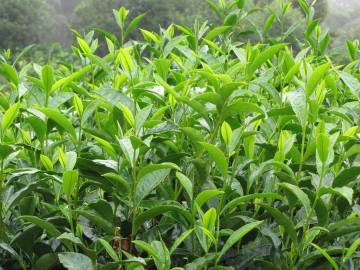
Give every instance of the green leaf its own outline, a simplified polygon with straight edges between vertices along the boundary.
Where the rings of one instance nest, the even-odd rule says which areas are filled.
[[[177,237],[175,241],[172,245],[170,251],[170,255],[171,255],[175,252],[178,247],[185,239],[191,235],[194,230],[195,229],[190,229],[184,232],[179,236]]]
[[[350,74],[344,71],[338,71],[340,77],[345,84],[349,89],[353,95],[359,99],[360,99],[360,84],[359,80]]]
[[[303,206],[307,215],[308,217],[312,211],[311,208],[311,204],[309,199],[305,192],[304,192],[297,186],[287,183],[280,183],[280,185],[279,186],[284,188],[291,192],[292,193],[297,197],[299,201]]]
[[[189,196],[189,197],[192,202],[193,198],[193,184],[191,180],[187,177],[181,173],[180,172],[176,172],[176,176],[177,178],[180,182]]]
[[[132,30],[134,30],[143,18],[145,16],[145,12],[144,14],[141,14],[135,17],[128,25],[124,33],[124,38],[125,38],[129,35]]]
[[[118,155],[116,151],[112,145],[107,141],[101,138],[96,136],[92,136],[103,148],[115,161],[117,159]]]
[[[131,111],[128,107],[123,104],[120,104],[120,108],[123,113],[126,120],[129,124],[131,127],[135,127],[135,119]]]
[[[124,178],[117,174],[112,172],[109,173],[103,174],[102,176],[106,177],[108,179],[115,181],[121,185],[121,187],[123,187],[126,193],[130,188],[130,186],[129,184]]]
[[[288,93],[287,94],[288,99],[292,108],[300,122],[302,127],[306,126],[307,116],[307,108],[306,97],[303,91],[296,90]]]
[[[78,95],[74,94],[73,97],[73,103],[76,110],[79,116],[82,117],[84,111],[84,107],[82,102]]]
[[[232,137],[232,130],[230,125],[225,121],[224,121],[221,127],[221,134],[224,141],[226,145],[229,145],[230,141],[231,143]]]
[[[211,232],[215,231],[214,230],[217,219],[217,212],[215,208],[211,208],[203,215],[202,220],[203,227],[210,231]]]
[[[196,198],[195,199],[194,205],[197,205],[200,209],[202,206],[202,205],[208,201],[213,198],[221,195],[224,194],[224,191],[222,191],[214,189],[209,189],[211,190],[204,190],[198,194]]]
[[[225,156],[223,152],[217,147],[211,144],[210,144],[202,142],[200,144],[210,155],[215,162],[219,170],[224,178],[226,178],[228,173],[228,164]]]
[[[168,176],[170,172],[170,168],[165,168],[161,169],[157,169],[149,172],[139,179],[139,181],[135,189],[134,204],[138,206],[141,201],[141,200],[147,196]]]
[[[356,167],[355,166],[345,169],[338,174],[335,178],[332,185],[334,187],[341,187],[346,185],[353,181],[355,181],[360,174],[360,167]]]
[[[85,40],[79,37],[77,37],[77,41],[81,50],[84,54],[87,54],[91,55],[92,53],[92,51],[90,47]]]
[[[285,44],[276,44],[266,49],[257,56],[256,57],[252,63],[251,62],[247,69],[247,73],[248,77],[251,77],[258,68],[267,61],[271,59],[271,58],[283,48],[287,45]]]
[[[259,199],[279,200],[283,201],[284,199],[284,197],[276,193],[272,193],[268,192],[269,193],[256,193],[243,196],[234,199],[226,204],[222,210],[221,214],[222,213],[226,213],[226,211],[230,211],[235,207],[241,204],[252,200]]]
[[[250,223],[243,226],[237,230],[233,232],[226,242],[225,243],[217,258],[216,257],[216,262],[218,262],[225,253],[244,236],[252,230],[257,227],[264,222],[262,221],[257,221]]]
[[[245,102],[238,100],[224,108],[224,117],[226,117],[236,115],[242,113],[258,113],[264,115],[265,115],[265,113],[260,107],[253,103]]]
[[[49,270],[54,269],[59,262],[58,257],[59,256],[55,253],[48,253],[43,255],[38,259],[37,259],[36,263],[33,265],[32,270]]]
[[[89,211],[81,210],[76,210],[76,213],[86,218],[104,230],[107,234],[112,235],[114,232],[114,225],[97,214],[93,213]]]
[[[54,82],[54,74],[53,69],[51,66],[47,65],[42,67],[42,72],[41,77],[43,86],[46,93],[49,93]]]
[[[205,37],[206,40],[210,40],[210,41],[212,40],[219,35],[225,32],[231,28],[231,26],[218,26],[220,27],[216,27],[211,30]]]
[[[284,83],[288,84],[288,83],[292,82],[291,81],[294,77],[299,71],[300,69],[301,64],[300,62],[298,63],[291,67],[291,68],[287,73],[284,79]]]
[[[14,121],[21,106],[21,104],[19,103],[15,103],[8,108],[3,116],[1,126],[2,130],[5,130],[9,128]]]
[[[135,119],[136,133],[138,134],[149,116],[152,110],[153,106],[151,105],[149,105],[141,110],[137,113]]]
[[[274,21],[276,17],[275,14],[271,14],[267,19],[264,24],[263,31],[264,34],[270,29],[273,24]]]
[[[69,252],[62,252],[64,253],[59,253],[58,256],[60,262],[66,269],[71,270],[93,270],[95,269],[90,258],[84,255],[79,253]]]
[[[0,144],[0,160],[4,160],[6,158],[12,153],[16,150],[12,147],[6,144]]]
[[[134,231],[137,231],[140,227],[141,226],[145,224],[145,222],[155,217],[163,214],[169,212],[174,212],[175,214],[179,214],[184,217],[190,223],[192,223],[192,217],[190,213],[190,212],[179,206],[175,205],[159,205],[161,206],[156,206],[144,212],[137,216],[134,222]]]
[[[323,164],[325,164],[328,158],[328,157],[330,151],[329,146],[330,148],[330,139],[328,135],[323,133],[322,133],[318,135],[316,139],[316,144],[317,154]]]
[[[150,164],[146,166],[145,166],[139,170],[138,177],[140,179],[153,172],[157,170],[166,169],[171,169],[180,170],[180,169],[176,164],[168,162],[163,162],[165,163],[157,164]]]
[[[206,107],[204,107],[201,103],[194,99],[192,99],[192,100],[186,97],[182,96],[174,96],[178,102],[181,102],[188,105],[190,107],[195,111],[200,114],[203,118],[209,122]]]
[[[344,255],[343,262],[345,262],[351,258],[356,251],[357,249],[360,245],[360,238],[359,238],[355,240],[348,249],[345,256]]]
[[[160,260],[160,258],[156,249],[151,245],[146,242],[139,240],[136,240],[132,241],[135,245],[145,251],[151,256],[155,259]]]
[[[356,58],[357,53],[358,49],[357,47],[351,40],[347,40],[346,43],[349,54],[351,58],[352,61],[353,59],[353,62]]]
[[[119,139],[119,144],[121,149],[127,160],[131,166],[132,167],[134,167],[134,162],[136,157],[135,152],[135,150],[131,142],[130,138],[125,137],[120,140]]]
[[[74,195],[76,191],[75,189],[77,185],[78,181],[79,172],[76,170],[67,170],[69,171],[65,171],[63,175],[63,185],[62,183],[63,190],[66,195],[68,199],[73,195]]]
[[[74,128],[68,119],[56,109],[47,108],[44,108],[40,109],[43,113],[57,124],[67,132],[68,132],[74,142],[77,142],[77,138],[76,133]]]
[[[305,92],[307,97],[310,97],[315,90],[317,86],[323,78],[324,78],[328,71],[331,66],[331,64],[329,63],[327,63],[320,66],[315,69],[307,83],[305,88]]]
[[[42,142],[45,140],[46,134],[47,131],[45,122],[38,117],[34,116],[30,116],[26,118],[26,120],[31,126],[35,132],[38,139]]]
[[[157,35],[151,32],[144,29],[140,29],[141,32],[145,39],[154,41],[157,44],[161,43],[160,42],[160,40]]]
[[[273,208],[267,205],[262,204],[261,207],[265,209],[276,221],[279,225],[283,226],[285,230],[289,236],[292,240],[295,245],[297,245],[298,238],[297,235],[294,224],[291,221],[288,217],[277,209],[275,208]]]
[[[113,261],[117,262],[121,261],[120,260],[115,251],[112,247],[106,240],[99,238],[98,240],[105,249],[108,254],[113,260]]]
[[[0,250],[4,250],[5,251],[14,257],[14,258],[21,259],[21,258],[17,252],[9,245],[1,241],[0,242]]]
[[[323,249],[317,245],[313,243],[310,244],[315,247],[328,261],[334,268],[335,270],[339,270],[339,268],[337,264],[332,257],[328,254],[326,250]]]
[[[18,218],[31,223],[32,223],[44,230],[50,237],[55,237],[55,238],[61,235],[60,231],[57,229],[56,228],[54,225],[47,221],[35,216],[21,216]]]
[[[40,159],[43,165],[47,171],[52,171],[54,170],[52,161],[46,156],[41,154],[40,157]]]
[[[49,95],[56,91],[59,88],[64,87],[71,83],[73,81],[81,78],[82,77],[92,69],[93,69],[93,65],[88,65],[82,69],[66,77],[60,79],[53,84],[49,92],[48,93]]]
[[[0,66],[0,74],[1,74],[10,82],[11,82],[16,86],[18,86],[19,82],[19,77],[17,73],[15,68],[12,66],[6,63],[2,63]]]
[[[319,191],[320,196],[324,195],[325,194],[334,194],[339,195],[345,198],[349,203],[350,206],[352,203],[352,199],[354,191],[353,189],[349,187],[344,186],[342,187],[338,187],[334,188],[328,187],[321,187]]]
[[[121,48],[118,52],[118,54],[115,61],[116,63],[121,65],[123,69],[124,69],[131,73],[133,69],[133,62],[129,53],[129,49],[123,49]]]

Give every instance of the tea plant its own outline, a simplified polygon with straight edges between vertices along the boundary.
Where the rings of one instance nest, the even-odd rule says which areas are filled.
[[[288,32],[276,39],[266,39],[266,31],[282,20],[277,13],[267,20],[262,31],[263,43],[255,44],[237,42],[236,29],[249,14],[241,0],[216,3],[208,0],[222,24],[216,27],[195,23],[193,28],[173,24],[157,33],[140,29],[144,40],[132,41],[127,38],[135,30],[143,15],[127,20],[129,11],[123,8],[114,12],[120,36],[98,29],[107,44],[108,54],[100,56],[96,53],[99,43],[93,31],[84,36],[74,31],[78,43],[71,48],[79,61],[54,63],[47,65],[29,64],[19,65],[9,52],[1,56],[2,91],[0,97],[1,116],[0,137],[0,241],[0,266],[4,269],[154,269],[162,270],[289,269],[359,269],[360,220],[359,193],[359,120],[360,78],[357,44],[348,41],[348,49],[353,61],[345,66],[338,66],[325,54],[330,38],[313,18],[313,7],[303,0],[298,1],[305,12],[308,25],[300,52],[295,52],[287,42]],[[291,3],[283,1],[281,5],[283,15],[289,10]]]

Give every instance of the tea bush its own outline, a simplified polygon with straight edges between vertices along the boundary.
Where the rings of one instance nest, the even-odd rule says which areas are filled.
[[[353,61],[345,66],[337,66],[326,53],[330,41],[328,33],[323,31],[314,17],[314,8],[303,0],[298,1],[306,16],[307,29],[299,42],[302,50],[296,51],[286,42],[287,34],[255,44],[239,42],[234,33],[249,14],[242,0],[230,2],[209,2],[221,23],[217,26],[195,23],[193,28],[173,24],[157,33],[141,29],[143,39],[135,41],[127,39],[143,17],[129,18],[129,11],[124,8],[114,12],[120,36],[102,31],[107,45],[106,56],[96,54],[99,42],[91,32],[85,36],[77,34],[77,43],[72,48],[77,61],[55,62],[44,65],[20,62],[8,52],[1,56],[0,133],[0,266],[4,269],[156,269],[160,270],[293,269],[359,269],[360,219],[359,193],[360,155],[359,139],[360,79],[357,43],[348,41],[348,52]],[[284,2],[279,6],[282,13],[270,15],[260,32],[262,36],[289,11],[291,2]]]

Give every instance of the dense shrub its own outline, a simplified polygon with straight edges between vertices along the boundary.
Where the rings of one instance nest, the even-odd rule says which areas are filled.
[[[100,31],[106,40],[107,50],[105,55],[99,54],[99,43],[92,31],[84,36],[74,31],[77,43],[72,46],[75,61],[50,61],[47,65],[24,62],[23,58],[6,53],[0,56],[1,91],[0,99],[0,266],[4,269],[58,269],[81,270],[96,269],[157,270],[310,269],[359,269],[360,221],[359,198],[360,152],[359,144],[360,78],[357,43],[348,41],[348,53],[353,61],[345,66],[338,67],[328,55],[329,36],[314,19],[314,9],[303,1],[302,7],[307,25],[304,37],[298,40],[298,51],[287,42],[288,35],[266,38],[268,32],[290,12],[290,2],[280,4],[281,16],[273,12],[258,32],[263,39],[257,43],[241,43],[235,38],[241,24],[247,22],[251,13],[241,0],[231,2],[210,2],[220,24],[214,25],[195,23],[193,27],[172,25],[157,32],[141,29],[142,38],[131,40],[130,33],[136,29],[143,17],[132,18],[127,9],[121,8],[115,12],[118,35]]]

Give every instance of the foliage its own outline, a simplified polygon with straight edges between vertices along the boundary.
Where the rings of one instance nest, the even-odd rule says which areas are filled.
[[[16,57],[7,52],[0,56],[0,73],[2,77],[0,100],[0,266],[6,269],[156,269],[161,270],[300,269],[359,269],[359,180],[360,170],[359,125],[360,79],[358,49],[355,42],[349,41],[348,52],[354,61],[343,67],[335,66],[327,53],[329,34],[320,27],[313,8],[302,0],[301,5],[307,26],[298,51],[286,42],[289,36],[282,34],[274,38],[266,36],[275,21],[285,18],[292,2],[280,3],[281,17],[269,16],[259,34],[263,39],[257,43],[241,43],[237,41],[238,25],[247,22],[251,13],[241,0],[231,2],[209,2],[219,23],[214,25],[195,23],[193,27],[172,25],[157,32],[140,28],[142,39],[131,41],[130,34],[136,30],[143,17],[134,17],[123,7],[113,12],[118,29],[116,35],[97,29],[105,37],[107,48],[105,55],[98,53],[99,43],[92,31],[84,36],[75,31],[76,43],[71,47],[76,60],[39,65],[21,60],[23,53]]]

